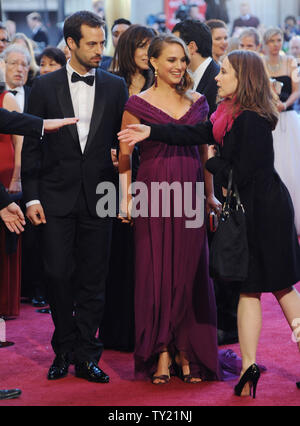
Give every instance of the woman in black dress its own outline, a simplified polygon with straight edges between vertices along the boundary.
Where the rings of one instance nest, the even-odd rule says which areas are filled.
[[[162,125],[140,126],[134,125],[119,134],[120,142],[135,143],[150,136],[151,140],[159,140],[171,145],[216,144],[221,148],[219,157],[213,145],[209,149],[209,159],[206,164],[207,169],[223,183],[226,189],[230,168],[233,173],[246,213],[250,260],[247,280],[240,284],[240,298],[238,312],[239,341],[243,360],[242,378],[234,390],[237,395],[249,395],[253,386],[253,397],[260,374],[256,361],[256,354],[261,328],[261,293],[272,292],[277,299],[300,346],[300,337],[297,333],[295,319],[300,318],[300,297],[293,285],[300,280],[300,249],[294,222],[294,210],[289,193],[274,168],[274,156],[272,132],[277,123],[278,115],[274,96],[261,58],[255,52],[234,51],[223,62],[221,72],[216,78],[218,84],[220,97],[224,99],[209,122],[192,126]]]

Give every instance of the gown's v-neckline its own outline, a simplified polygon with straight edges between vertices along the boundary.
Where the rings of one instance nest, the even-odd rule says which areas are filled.
[[[193,108],[201,99],[202,103],[204,99],[204,96],[202,96],[194,102],[193,103],[187,111],[178,119],[171,116],[170,114],[159,108],[147,101],[143,98],[137,95],[134,95],[137,99],[142,101],[143,103],[147,104],[148,107],[155,110],[171,119],[175,121],[180,121],[186,118]]]

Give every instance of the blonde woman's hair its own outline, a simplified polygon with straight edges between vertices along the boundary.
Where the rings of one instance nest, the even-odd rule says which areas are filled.
[[[271,27],[265,31],[263,35],[263,39],[264,45],[266,45],[272,37],[278,34],[280,34],[283,40],[284,36],[283,31],[278,27]]]

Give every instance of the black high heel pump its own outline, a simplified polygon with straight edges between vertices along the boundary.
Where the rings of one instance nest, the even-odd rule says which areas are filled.
[[[243,375],[240,380],[238,384],[234,387],[235,395],[240,396],[242,392],[245,385],[249,382],[250,384],[250,397],[251,395],[251,390],[253,387],[253,399],[255,399],[256,395],[256,390],[258,381],[260,377],[260,372],[259,368],[256,364],[252,364]]]

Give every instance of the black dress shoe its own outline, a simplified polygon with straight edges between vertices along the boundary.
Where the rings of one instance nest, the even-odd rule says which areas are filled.
[[[68,354],[58,354],[49,370],[48,375],[48,380],[57,380],[63,378],[67,376],[69,367],[71,362]]]
[[[98,365],[93,362],[90,362],[86,361],[88,362],[78,363],[80,364],[75,364],[75,373],[76,377],[83,378],[89,381],[97,383],[108,383],[109,381],[109,376],[103,371],[98,367]]]
[[[48,304],[42,297],[35,297],[37,298],[33,298],[31,302],[32,306],[38,308],[43,308],[49,305]]]
[[[38,313],[47,314],[51,314],[51,312],[50,308],[44,308],[40,309],[37,309],[36,312]]]
[[[10,390],[0,390],[0,400],[9,399],[11,399],[18,398],[21,394],[22,393],[21,390],[17,389],[14,389]]]

